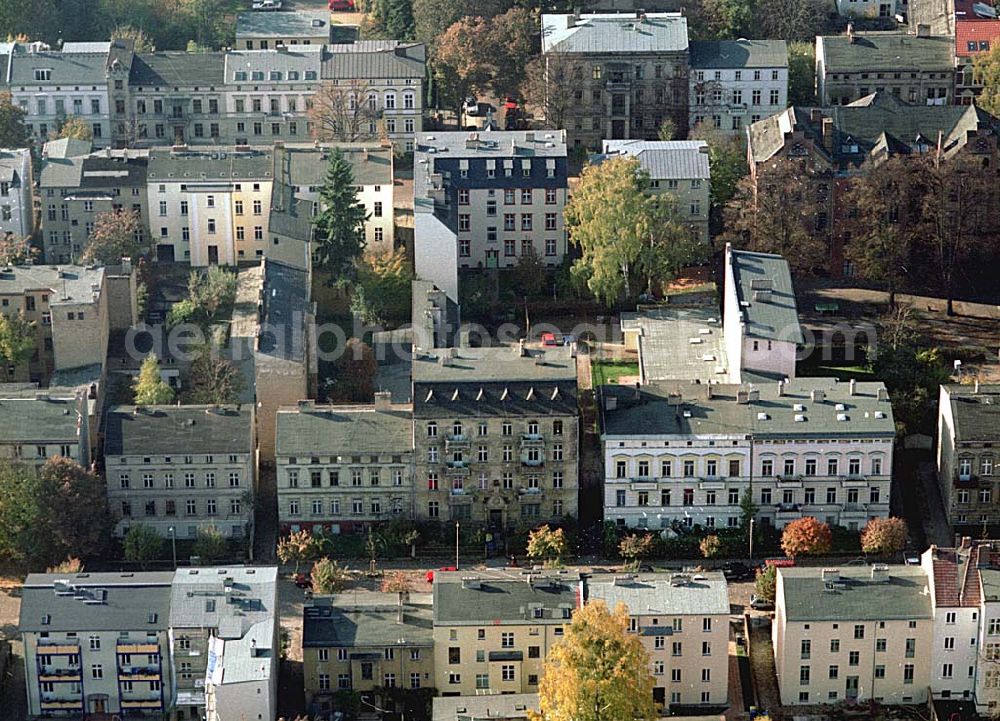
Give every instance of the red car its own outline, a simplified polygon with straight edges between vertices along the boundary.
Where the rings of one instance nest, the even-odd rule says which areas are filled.
[[[428,570],[425,576],[427,583],[433,583],[435,574],[435,570]],[[444,572],[453,572],[458,570],[457,567],[451,566],[438,568],[438,570]]]
[[[355,11],[355,4],[354,0],[329,0],[328,5],[328,9],[331,11]]]
[[[307,573],[297,573],[294,578],[295,585],[301,589],[311,589],[312,585],[311,575]]]
[[[545,332],[541,334],[541,341],[544,346],[556,346],[560,345],[559,341],[556,338],[555,334],[551,332]]]

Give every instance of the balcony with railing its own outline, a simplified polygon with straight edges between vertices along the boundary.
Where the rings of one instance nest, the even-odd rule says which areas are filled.
[[[450,449],[454,448],[455,449],[468,448],[470,445],[470,439],[468,435],[462,434],[448,434],[445,438],[445,442],[446,448]]]
[[[446,471],[449,476],[467,476],[470,472],[470,462],[464,460],[460,461],[456,460],[450,460],[445,463]]]
[[[520,440],[520,444],[522,448],[534,447],[537,448],[543,447],[545,443],[545,439],[543,435],[535,433],[533,434],[522,434]]]
[[[545,461],[543,456],[539,455],[536,457],[532,457],[529,455],[521,455],[521,465],[530,468],[539,468],[544,466]]]
[[[47,694],[42,695],[39,706],[41,711],[82,711],[84,707],[82,692],[79,699],[63,699]]]
[[[163,708],[163,702],[161,697],[157,695],[156,697],[138,698],[123,698],[121,701],[121,706],[123,710],[158,710]]]

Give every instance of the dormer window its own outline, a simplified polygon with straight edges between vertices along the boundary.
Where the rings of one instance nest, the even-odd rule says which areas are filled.
[[[51,80],[51,69],[38,68],[34,70],[34,79],[37,81],[47,81]]]

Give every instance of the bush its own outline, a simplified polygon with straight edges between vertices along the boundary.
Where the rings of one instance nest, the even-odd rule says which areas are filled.
[[[313,563],[311,578],[313,591],[318,594],[327,595],[340,592],[346,588],[350,579],[350,572],[346,567],[340,566],[338,562],[331,561],[327,556]]]
[[[717,535],[710,535],[703,538],[699,544],[699,548],[702,556],[707,559],[715,558],[721,555],[722,547],[722,543],[720,539]]]
[[[776,587],[776,568],[773,566],[768,566],[765,570],[757,572],[755,583],[755,594],[762,600],[772,603],[775,601]]]

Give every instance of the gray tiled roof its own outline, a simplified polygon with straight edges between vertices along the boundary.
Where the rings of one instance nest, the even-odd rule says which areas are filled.
[[[1000,437],[1000,385],[991,385],[981,384],[977,394],[972,386],[956,385],[947,386],[950,397],[952,415],[954,419],[956,442],[996,442]]]
[[[920,37],[906,33],[874,33],[856,33],[854,42],[847,36],[817,36],[817,56],[822,52],[827,73],[850,72],[883,69],[893,72],[912,71],[924,72],[943,71],[950,73],[954,70],[954,38],[949,36]]]
[[[216,407],[201,405],[188,406],[149,406],[137,411],[135,406],[118,406],[109,410],[106,418],[105,441],[105,453],[110,456],[162,455],[179,455],[195,453],[247,453],[251,451],[252,418],[250,409],[231,406]]]
[[[322,42],[328,41],[330,34],[330,12],[326,10],[300,11],[257,12],[250,11],[237,14],[236,31],[237,40],[246,37],[309,38],[318,39]]]
[[[146,157],[106,157],[102,155],[65,158],[50,158],[44,161],[39,176],[39,187],[87,189],[93,188],[134,187],[145,189],[147,166],[148,161]]]
[[[411,410],[410,406],[396,406],[390,411],[377,411],[372,407],[307,405],[303,407],[278,409],[276,425],[276,455],[306,456],[322,451],[333,455],[362,453],[401,454],[409,453],[412,443]]]
[[[269,219],[268,228],[270,233],[299,240],[307,244],[312,238],[312,202],[295,198],[291,186],[276,181],[272,186],[271,205],[269,211]]]
[[[271,679],[272,661],[280,651],[278,638],[276,638],[275,625],[271,617],[251,625],[241,637],[223,640],[222,652],[217,658],[212,681],[218,685],[227,684],[237,684]]]
[[[788,64],[787,44],[785,40],[741,40],[695,40],[690,42],[690,65],[692,69],[769,68],[786,68]]]
[[[398,623],[398,594],[360,591],[316,598],[303,609],[303,630],[302,643],[304,647],[343,647],[428,646],[432,645],[432,614],[430,594],[412,594],[403,606],[403,624]]]
[[[932,619],[932,596],[927,592],[928,580],[923,569],[918,566],[894,566],[889,566],[889,580],[879,584],[871,580],[871,567],[843,567],[839,569],[840,580],[829,590],[825,588],[821,567],[794,567],[777,569],[783,584],[785,614],[788,621],[877,621],[901,619]]]
[[[587,580],[587,601],[602,600],[613,610],[619,603],[625,603],[631,615],[712,615],[729,614],[730,608],[726,581],[721,572],[706,572],[694,575],[686,574],[674,583],[671,574],[642,574],[636,578],[616,580],[612,577],[593,577]]]
[[[318,148],[312,144],[286,144],[284,149],[277,149],[279,166],[286,175],[282,178],[291,185],[303,188],[323,186],[329,166],[329,156],[328,149],[338,147],[350,165],[356,186],[392,184],[393,178],[392,151],[391,147],[372,143],[350,143],[324,145]]]
[[[10,86],[42,87],[56,85],[107,86],[106,65],[107,53],[67,53],[48,51],[28,53],[24,45],[19,45],[11,60]],[[34,73],[35,69],[47,69],[51,71],[50,80],[35,80]],[[80,90],[91,91],[90,86]]]
[[[255,567],[218,567],[180,568],[174,576],[170,612],[170,625],[175,628],[216,628],[220,637],[229,640],[243,637],[254,625],[264,621],[270,621],[279,613],[277,594],[277,567]]]
[[[688,47],[687,19],[679,13],[645,13],[641,21],[631,14],[605,13],[595,13],[576,16],[565,14],[542,14],[542,38],[543,52],[588,53],[660,53],[685,51]]]
[[[23,632],[87,632],[128,630],[133,631],[160,631],[167,628],[170,612],[171,584],[174,572],[143,572],[133,573],[29,574],[22,589],[19,629]],[[54,587],[55,581],[65,581],[77,590],[57,594]],[[94,599],[94,590],[106,590],[106,599],[103,603],[85,602]],[[49,623],[42,623],[45,616]]]
[[[49,305],[55,306],[67,303],[79,304],[92,302],[94,298],[94,287],[103,288],[105,269],[101,267],[70,265],[58,266],[11,266],[0,269],[0,295],[20,295],[27,291],[50,290]]]
[[[638,355],[644,382],[663,380],[725,380],[728,363],[720,315],[716,308],[696,308],[665,307],[636,313],[621,313],[622,329],[640,328]],[[691,339],[698,339],[699,343],[691,343]]]
[[[239,84],[243,86],[279,82],[269,80],[271,71],[281,72],[281,84],[297,83],[315,86],[318,82],[316,78],[307,80],[305,75],[306,71],[314,71],[318,79],[324,53],[321,45],[298,45],[288,46],[287,50],[236,50],[225,53],[225,82],[229,84]],[[256,71],[264,73],[265,80],[253,80],[251,74]],[[299,71],[299,80],[289,80],[289,71]],[[238,71],[247,73],[247,79],[238,81],[235,75]]]
[[[740,311],[744,324],[744,334],[750,337],[793,342],[799,344],[804,340],[799,323],[795,296],[791,275],[787,261],[779,255],[732,249],[730,255],[739,308],[727,309],[727,313]],[[770,297],[765,300],[755,299],[752,287],[753,281],[769,280],[771,284]]]
[[[15,398],[0,398],[0,443],[18,443],[28,445],[35,443],[74,443],[79,441],[79,432],[78,425],[80,421],[76,408],[76,402],[70,398],[50,398],[46,400],[35,399],[35,392],[26,397],[19,392]],[[34,454],[34,448],[29,453]]]
[[[442,154],[445,158],[512,157],[566,157],[567,153],[565,130],[540,130],[538,131],[492,131],[476,132],[458,131],[442,132],[436,131],[423,134],[416,138],[416,151],[426,158],[432,155]]]
[[[777,381],[752,386],[759,394],[759,400],[748,404],[737,403],[737,391],[742,387],[735,384],[712,384],[710,399],[705,386],[687,383],[653,384],[642,386],[637,399],[635,389],[610,385],[601,389],[602,395],[617,398],[617,409],[603,412],[605,437],[640,435],[655,436],[675,436],[753,433],[757,438],[779,437],[804,437],[893,438],[895,430],[890,400],[878,400],[879,391],[885,389],[882,382],[858,382],[852,396],[849,384],[830,378],[795,378],[785,384],[780,396]],[[680,393],[681,405],[674,407],[667,402],[670,393]],[[812,390],[823,391],[824,401],[812,401]],[[846,421],[837,420],[840,414],[846,415]],[[803,416],[804,420],[796,421],[795,416]]]
[[[149,154],[148,169],[148,182],[177,182],[192,180],[210,183],[214,181],[224,184],[241,180],[270,179],[273,172],[272,147],[260,146],[247,151],[226,147],[207,149],[194,148],[181,151],[170,149],[152,149]]]
[[[432,721],[482,721],[527,718],[530,712],[539,713],[540,705],[538,694],[527,693],[523,694],[490,694],[481,696],[435,697],[432,701]]]
[[[403,44],[387,49],[368,50],[362,42],[353,46],[348,44],[327,45],[322,64],[321,76],[323,80],[342,79],[359,79],[408,78],[423,80],[425,73],[426,54],[424,45],[419,43]]]
[[[434,626],[469,625],[480,625],[487,623],[495,625],[532,623],[538,625],[562,625],[570,622],[563,613],[578,607],[581,581],[570,574],[536,577],[530,582],[515,576],[504,578],[497,574],[484,574],[467,583],[464,573],[435,573],[433,592]],[[542,617],[536,617],[534,609],[540,607],[544,610]]]
[[[537,347],[525,347],[526,356],[521,356],[516,346],[497,346],[497,347],[438,349],[431,353],[419,353],[413,363],[413,382],[446,384],[456,382],[534,382],[543,381],[576,383],[576,359],[573,355],[570,347],[562,346],[541,348]]]
[[[685,179],[710,179],[707,141],[700,140],[664,141],[630,140],[603,140],[603,151],[605,155],[623,154],[638,158],[641,167],[649,173],[651,179],[656,180]]]
[[[129,81],[130,86],[161,87],[165,90],[173,87],[208,86],[222,85],[224,81],[223,71],[226,53],[220,52],[190,53],[179,51],[165,51],[135,55],[131,69]]]
[[[296,268],[268,259],[264,267],[264,297],[262,321],[276,332],[261,334],[258,340],[258,355],[268,356],[295,361],[304,361],[306,350],[304,329],[308,314],[312,314],[313,306],[310,300],[309,274],[306,270]]]
[[[69,158],[81,156],[89,154],[92,150],[92,141],[73,138],[60,138],[58,139],[49,141],[44,144],[42,154],[43,158],[53,159],[60,158]]]

